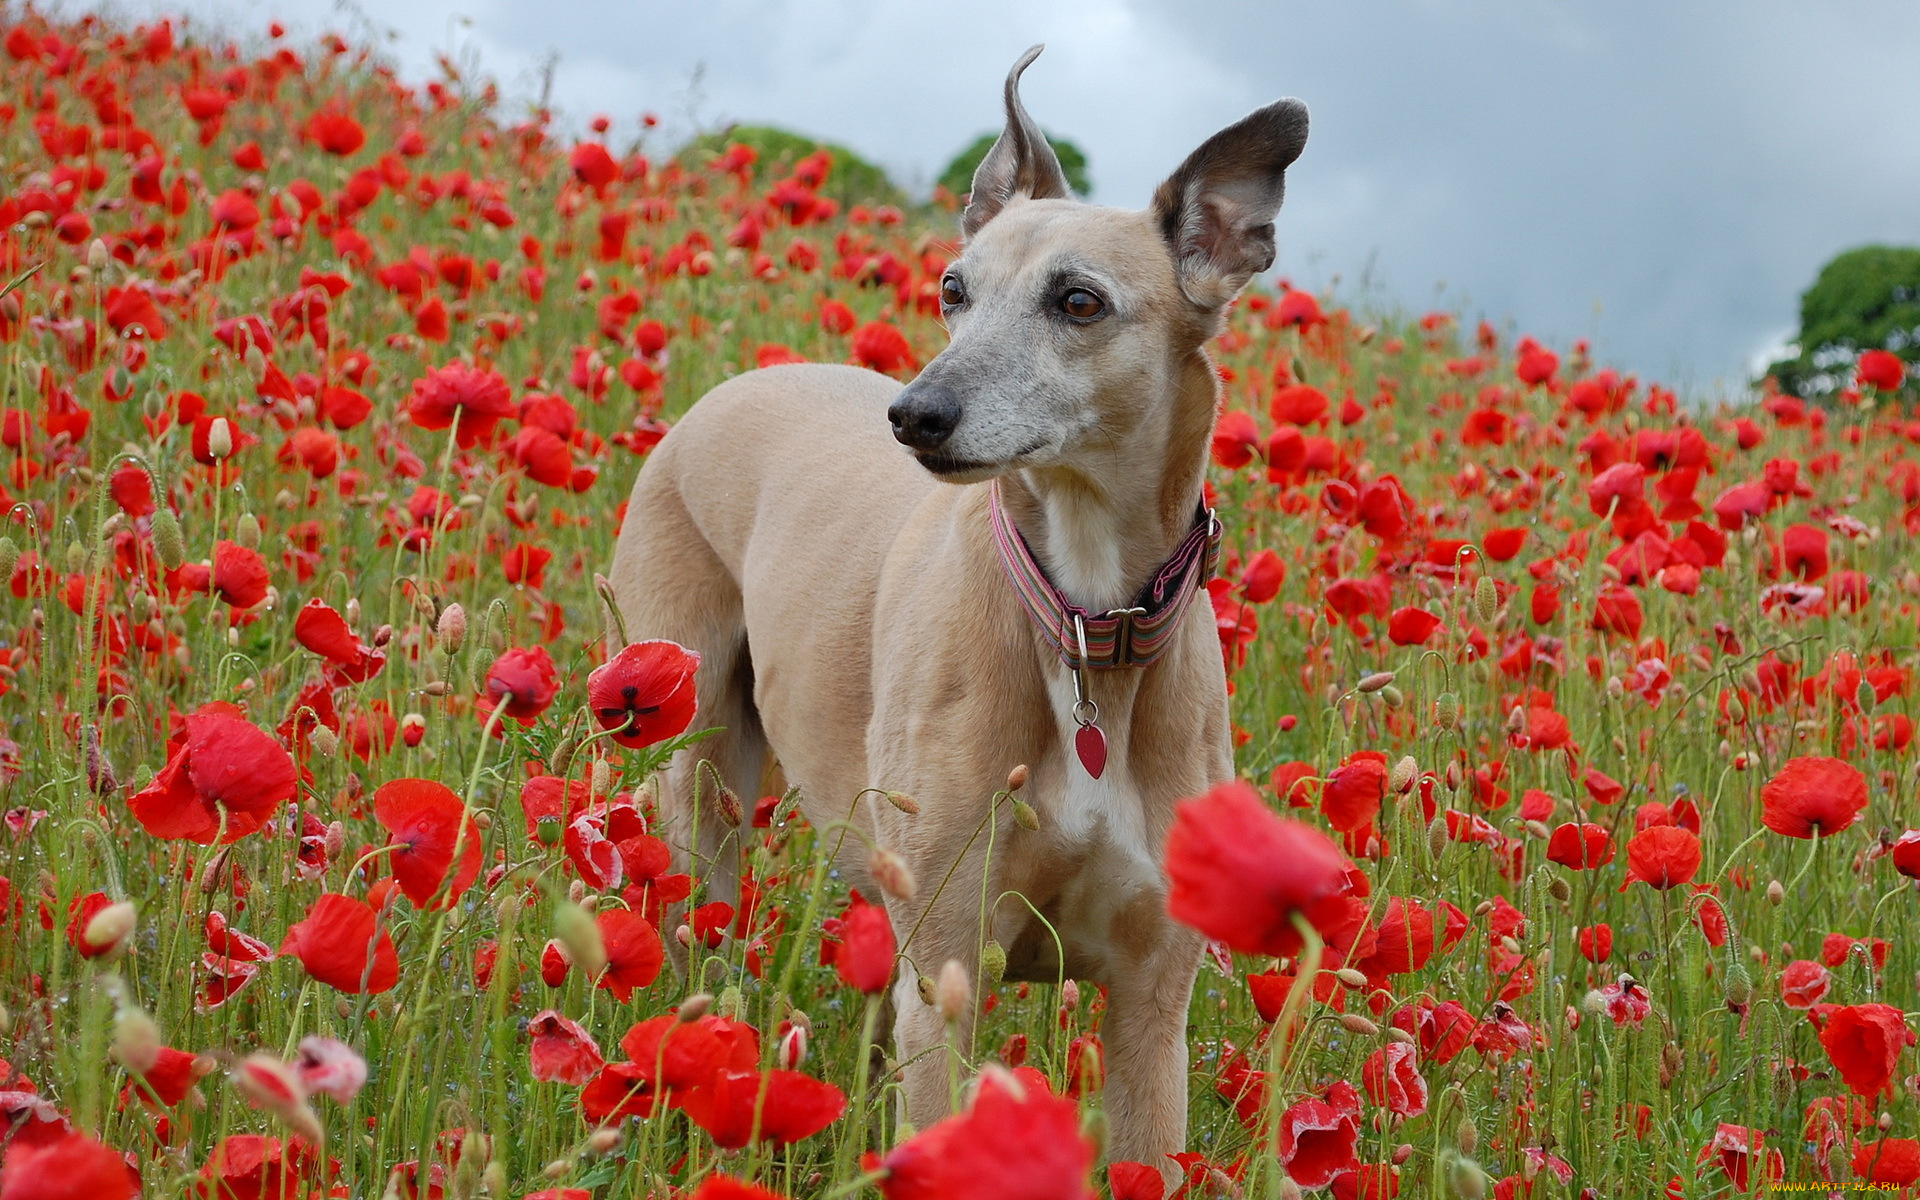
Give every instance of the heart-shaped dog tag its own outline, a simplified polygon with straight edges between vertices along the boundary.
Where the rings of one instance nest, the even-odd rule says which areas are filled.
[[[1100,779],[1106,765],[1108,753],[1106,738],[1097,725],[1087,724],[1080,727],[1075,736],[1076,752],[1083,766],[1092,778]]]

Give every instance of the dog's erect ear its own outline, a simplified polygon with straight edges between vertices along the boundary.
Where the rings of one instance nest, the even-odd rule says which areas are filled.
[[[1283,201],[1285,169],[1300,155],[1308,136],[1308,109],[1297,99],[1282,99],[1260,109],[1209,138],[1157,189],[1150,209],[1172,251],[1183,291],[1193,303],[1205,308],[1224,308],[1255,274],[1271,266],[1275,256],[1274,220]]]
[[[1068,197],[1071,193],[1056,155],[1019,100],[1018,85],[1022,73],[1039,55],[1044,47],[1038,44],[1025,52],[1012,68],[1005,82],[1006,127],[977,169],[973,178],[969,200],[961,218],[962,236],[970,238],[1016,196],[1039,199]]]

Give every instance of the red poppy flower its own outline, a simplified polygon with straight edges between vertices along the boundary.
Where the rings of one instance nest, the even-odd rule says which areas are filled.
[[[1900,874],[1913,878],[1920,879],[1920,830],[1907,830],[1896,839],[1890,852],[1896,869]]]
[[[1116,1161],[1108,1163],[1108,1184],[1114,1200],[1164,1200],[1166,1192],[1164,1180],[1158,1169],[1143,1163],[1126,1161]]]
[[[318,1156],[311,1144],[295,1136],[283,1142],[280,1138],[257,1135],[231,1135],[218,1142],[201,1169],[199,1191],[219,1200],[245,1198],[249,1200],[282,1200],[303,1194],[308,1173],[317,1165]]]
[[[1168,911],[1175,918],[1243,953],[1283,956],[1298,952],[1301,939],[1290,921],[1294,912],[1306,912],[1311,921],[1316,904],[1343,891],[1347,885],[1346,859],[1328,838],[1305,824],[1273,815],[1246,782],[1231,781],[1178,805],[1166,848],[1166,868],[1170,881]]]
[[[375,817],[390,834],[388,845],[401,847],[389,855],[393,874],[404,894],[418,907],[450,908],[479,875],[483,857],[481,833],[465,803],[447,787],[427,779],[395,779],[378,788],[374,796]],[[455,867],[456,846],[460,860]]]
[[[1822,964],[1809,960],[1795,960],[1782,969],[1780,987],[1784,1004],[1791,1008],[1803,1010],[1810,1009],[1824,998],[1831,986],[1831,975]]]
[[[1857,1179],[1868,1182],[1909,1186],[1920,1182],[1920,1141],[1912,1138],[1885,1138],[1872,1142],[1861,1140],[1855,1146],[1851,1167]]]
[[[350,683],[363,682],[379,672],[386,662],[385,655],[360,642],[342,615],[317,597],[304,604],[295,619],[294,636],[301,646],[327,660],[339,680]]]
[[[304,919],[290,927],[279,953],[295,955],[313,978],[347,994],[378,994],[391,989],[398,981],[399,963],[391,935],[379,922],[374,909],[364,902],[338,893],[324,893],[313,902]]]
[[[596,914],[595,918],[607,956],[607,966],[597,983],[600,988],[611,991],[621,1003],[630,1002],[634,989],[649,986],[658,975],[664,962],[664,949],[654,926],[635,913],[622,909],[610,909]]]
[[[621,1050],[629,1057],[630,1079],[663,1092],[673,1104],[681,1094],[712,1081],[724,1070],[752,1070],[758,1063],[757,1039],[749,1027],[712,1016],[684,1022],[675,1014],[667,1014],[632,1025],[620,1041]]]
[[[504,714],[530,727],[552,702],[559,690],[556,667],[545,647],[516,648],[503,652],[489,668],[486,681],[487,699],[494,703],[504,705]]]
[[[1804,756],[1790,760],[1762,787],[1763,821],[1766,827],[1787,837],[1831,836],[1850,827],[1869,803],[1865,778],[1857,769],[1842,760],[1821,756]]]
[[[1883,391],[1896,391],[1901,387],[1905,373],[1905,365],[1896,354],[1882,349],[1872,349],[1862,353],[1857,365],[1856,379],[1859,385],[1873,387]]]
[[[583,1027],[550,1008],[536,1015],[529,1024],[531,1075],[538,1081],[563,1083],[575,1086],[585,1085],[605,1064],[595,1040]]]
[[[1551,834],[1547,854],[1549,860],[1576,870],[1594,869],[1613,860],[1615,851],[1611,836],[1605,827],[1594,823],[1569,823],[1558,826]]]
[[[16,1142],[7,1152],[0,1178],[0,1200],[125,1200],[140,1191],[139,1179],[121,1154],[78,1132],[71,1132],[45,1143]]]
[[[1442,624],[1439,617],[1423,608],[1407,605],[1394,611],[1388,620],[1388,637],[1394,644],[1404,646],[1423,645]]]
[[[1524,546],[1528,533],[1526,527],[1490,529],[1482,540],[1482,546],[1488,558],[1495,562],[1506,562],[1516,557]]]
[[[1639,637],[1644,621],[1644,614],[1638,595],[1630,589],[1616,585],[1610,585],[1598,594],[1591,624],[1594,629],[1634,639]]]
[[[424,430],[437,431],[455,427],[456,444],[464,450],[490,440],[497,422],[516,415],[508,382],[499,374],[457,361],[435,370],[415,382],[408,403],[408,414],[414,424]]]
[[[893,930],[885,909],[874,905],[859,903],[851,906],[839,919],[837,932],[840,940],[833,952],[835,970],[845,985],[867,994],[877,994],[886,988],[893,972],[896,947]]]
[[[1644,882],[1659,890],[1668,890],[1691,882],[1703,861],[1700,839],[1689,830],[1671,825],[1658,825],[1639,831],[1629,841],[1627,847],[1628,869],[1621,890],[1634,881]]]
[[[1327,1186],[1336,1174],[1357,1168],[1358,1112],[1345,1109],[1321,1099],[1308,1099],[1293,1104],[1281,1115],[1275,1148],[1291,1179],[1303,1189],[1312,1190]]]
[[[1902,1050],[1916,1041],[1915,1034],[1906,1028],[1901,1010],[1885,1004],[1838,1006],[1829,1010],[1818,1037],[1837,1071],[1852,1092],[1872,1103],[1883,1091],[1891,1091]]]
[[[1418,1070],[1415,1046],[1404,1042],[1391,1041],[1373,1052],[1363,1065],[1362,1080],[1369,1099],[1375,1104],[1402,1118],[1416,1117],[1426,1112],[1429,1093],[1427,1083]]]
[[[629,644],[589,675],[587,685],[588,703],[602,730],[623,730],[611,739],[628,748],[642,748],[682,734],[691,724],[696,708],[695,676],[701,655],[668,640],[651,640]]]
[[[1244,598],[1251,603],[1267,603],[1277,596],[1286,576],[1285,565],[1277,553],[1270,549],[1262,549],[1249,559],[1242,573],[1241,588]]]
[[[604,145],[593,142],[586,142],[575,146],[570,155],[570,166],[575,178],[584,185],[597,189],[603,188],[619,178],[619,165]]]
[[[1611,925],[1604,923],[1582,928],[1579,932],[1579,946],[1582,956],[1597,964],[1605,962],[1611,955],[1613,936]]]
[[[1807,582],[1813,582],[1825,577],[1829,569],[1829,543],[1826,531],[1814,526],[1798,523],[1788,527],[1782,536],[1781,546],[1782,566],[1790,575]]]
[[[148,833],[163,839],[186,839],[205,846],[221,835],[228,844],[260,828],[294,796],[297,774],[292,758],[270,735],[243,719],[232,706],[215,702],[185,717],[185,737],[149,786],[129,799],[130,811]]]
[[[311,115],[304,128],[303,135],[327,153],[343,157],[352,155],[366,143],[366,133],[361,124],[352,117],[333,109],[328,109]]]
[[[1228,410],[1220,415],[1212,439],[1212,456],[1216,464],[1231,471],[1245,466],[1251,462],[1259,446],[1259,433],[1252,416],[1241,410]]]
[[[846,1096],[836,1086],[794,1071],[775,1069],[766,1072],[727,1070],[686,1094],[682,1106],[688,1117],[724,1149],[739,1149],[754,1141],[791,1144],[813,1136],[840,1118],[846,1108]]]
[[[1388,771],[1383,760],[1373,752],[1362,752],[1330,773],[1322,787],[1321,808],[1330,825],[1339,832],[1350,833],[1369,828],[1377,817],[1386,789]]]
[[[1417,902],[1397,895],[1388,899],[1386,910],[1376,927],[1368,932],[1353,949],[1349,965],[1372,978],[1393,974],[1405,974],[1422,969],[1432,957],[1435,944],[1435,920],[1433,914]]]
[[[928,1127],[888,1153],[880,1164],[886,1173],[877,1185],[885,1200],[1094,1200],[1087,1180],[1094,1161],[1095,1146],[1080,1130],[1077,1105],[995,1068],[981,1074],[977,1091],[967,1110]]]
[[[266,598],[271,577],[264,560],[256,551],[222,539],[214,547],[210,578],[211,589],[214,595],[236,609],[252,608]]]

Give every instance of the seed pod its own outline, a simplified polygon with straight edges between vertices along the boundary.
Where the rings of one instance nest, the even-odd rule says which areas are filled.
[[[997,941],[989,941],[982,950],[980,967],[983,983],[990,988],[998,985],[1004,977],[1007,961],[1007,955],[1003,946]]]
[[[1369,674],[1363,677],[1355,687],[1355,691],[1362,694],[1370,694],[1379,691],[1395,681],[1395,673],[1391,671],[1383,671]]]
[[[185,562],[187,553],[183,531],[176,516],[171,509],[163,505],[158,507],[150,519],[150,527],[155,551],[162,565],[169,571],[178,570]]]
[[[1015,800],[1013,807],[1015,822],[1022,828],[1031,832],[1040,830],[1040,822],[1036,811],[1023,800]]]
[[[1410,790],[1418,774],[1418,764],[1413,756],[1407,755],[1398,760],[1390,771],[1388,779],[1388,789],[1395,793],[1404,793]]]
[[[948,960],[941,969],[936,985],[936,1003],[943,1017],[950,1022],[958,1022],[972,1006],[972,993],[971,984],[964,966],[956,960]]]
[[[916,891],[916,882],[912,872],[903,857],[891,849],[883,846],[875,846],[869,856],[867,867],[876,883],[888,894],[902,900],[912,900]]]
[[[1482,626],[1491,626],[1499,616],[1499,601],[1497,588],[1491,576],[1482,575],[1476,583],[1474,595],[1475,615]]]
[[[262,530],[257,517],[251,512],[243,512],[236,524],[234,540],[244,548],[257,551],[262,541]]]
[[[1444,730],[1452,730],[1458,726],[1460,715],[1460,704],[1457,696],[1451,692],[1443,692],[1435,699],[1434,712],[1435,725]]]

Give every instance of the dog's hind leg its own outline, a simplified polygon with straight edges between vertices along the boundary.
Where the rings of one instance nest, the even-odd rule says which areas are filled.
[[[660,806],[664,838],[672,851],[675,870],[691,873],[700,892],[694,898],[739,905],[742,841],[750,834],[752,807],[768,763],[768,745],[754,702],[754,679],[740,588],[687,512],[668,463],[655,464],[663,470],[641,475],[616,557],[612,580],[630,641],[668,638],[701,654],[696,680],[697,706],[693,728],[718,730],[677,755],[662,775]],[[661,933],[678,966],[686,967],[686,953],[674,936],[679,914],[671,912]]]

